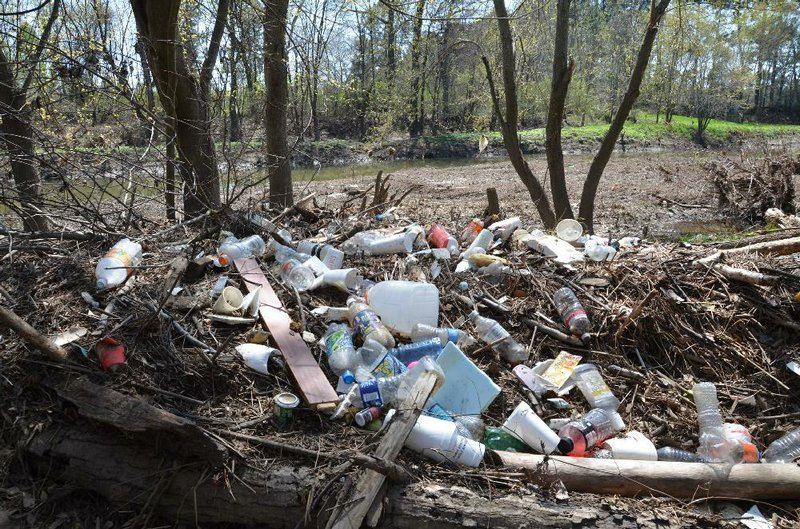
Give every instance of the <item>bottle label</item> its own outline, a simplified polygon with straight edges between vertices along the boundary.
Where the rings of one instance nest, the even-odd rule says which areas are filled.
[[[594,446],[600,439],[596,428],[594,424],[588,420],[584,419],[584,420],[579,421],[578,429],[583,436],[585,440],[586,450],[588,451],[589,448]]]
[[[366,309],[357,313],[353,318],[353,322],[357,332],[362,338],[366,338],[370,334],[380,329],[382,325],[377,315],[373,310]]]
[[[328,357],[330,357],[342,350],[353,348],[353,344],[349,332],[343,330],[338,330],[328,335],[326,339],[326,352]]]
[[[509,336],[509,333],[498,323],[494,323],[487,331],[484,340],[488,343],[492,343],[498,340],[505,338]]]
[[[409,369],[392,354],[387,353],[381,361],[372,371],[376,378],[385,378],[401,374],[406,372]]]
[[[391,353],[406,365],[429,355],[437,359],[442,350],[442,345],[439,338],[435,337],[419,342],[401,345],[393,349]]]
[[[606,384],[598,372],[594,371],[586,373],[584,380],[586,392],[596,399],[603,396],[612,394],[610,389]]]
[[[572,328],[572,324],[573,320],[577,319],[588,318],[586,311],[582,307],[571,312],[564,318],[565,324],[567,328]]]
[[[121,248],[113,247],[107,253],[105,257],[116,259],[120,261],[126,268],[129,274],[133,272],[132,266],[133,264],[133,258],[128,252]]]
[[[375,406],[376,407],[383,407],[383,402],[379,387],[377,380],[372,380],[365,382],[359,384],[359,390],[362,402],[366,408]]]

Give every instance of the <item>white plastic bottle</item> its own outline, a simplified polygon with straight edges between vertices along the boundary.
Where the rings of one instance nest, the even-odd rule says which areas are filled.
[[[439,310],[439,290],[434,284],[420,282],[391,280],[378,283],[371,287],[365,294],[366,301],[389,329],[404,336],[410,336],[414,325],[420,323],[432,326],[436,326],[438,322]]]
[[[298,245],[298,252],[318,257],[328,268],[332,270],[341,268],[343,263],[344,256],[344,252],[328,244],[322,244],[311,241],[301,241]]]
[[[620,402],[607,385],[603,379],[599,371],[595,365],[588,363],[577,366],[574,370],[571,376],[576,383],[579,389],[591,406],[593,408],[602,408],[614,411],[618,409]]]
[[[99,290],[107,289],[116,287],[122,284],[132,272],[134,267],[140,263],[142,255],[142,248],[140,244],[133,242],[129,239],[125,238],[115,244],[98,263],[96,267],[96,285]]]
[[[452,328],[442,328],[429,325],[422,323],[416,323],[412,329],[410,337],[413,342],[420,342],[437,336],[445,346],[449,341],[460,347],[466,347],[475,343],[475,339],[463,330]]]
[[[591,259],[596,262],[609,261],[613,260],[617,252],[615,248],[591,238],[586,241],[584,248],[585,254]]]
[[[516,365],[521,363],[528,359],[528,352],[524,347],[511,337],[509,333],[495,320],[481,316],[476,310],[469,314],[469,320],[473,322],[482,340],[487,344],[492,344],[504,338],[502,342],[495,344],[493,347],[502,357],[512,365]]]
[[[264,254],[266,247],[264,240],[258,235],[253,235],[242,239],[238,239],[227,238],[219,248],[218,252],[220,264],[227,266],[235,259],[241,259],[260,256]]]
[[[800,456],[800,428],[797,428],[770,444],[764,453],[762,458],[765,463],[790,463]]]

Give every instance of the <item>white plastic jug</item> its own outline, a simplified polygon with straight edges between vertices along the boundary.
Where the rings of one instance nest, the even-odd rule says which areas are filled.
[[[437,327],[439,312],[439,291],[435,285],[428,283],[408,281],[391,280],[377,283],[366,292],[366,299],[368,303],[389,329],[404,336],[410,337],[414,325],[421,323]]]

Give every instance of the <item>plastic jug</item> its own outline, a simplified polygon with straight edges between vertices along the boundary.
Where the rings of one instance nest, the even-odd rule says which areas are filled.
[[[396,333],[410,337],[415,324],[421,323],[435,327],[438,323],[439,309],[439,290],[434,284],[420,282],[391,280],[377,283],[368,290],[365,297],[370,306],[380,318],[384,325]]]

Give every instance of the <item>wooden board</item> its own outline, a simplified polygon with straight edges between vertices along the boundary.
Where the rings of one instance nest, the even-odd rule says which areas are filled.
[[[421,413],[424,405],[433,391],[437,381],[435,373],[426,372],[420,376],[407,399],[397,407],[398,412],[376,450],[375,456],[386,461],[393,461],[398,455]],[[358,529],[372,508],[376,498],[380,501],[379,495],[386,490],[383,486],[385,482],[386,476],[374,470],[368,469],[361,475],[353,488],[351,499],[344,507],[335,509],[326,527],[334,529]]]
[[[277,347],[282,353],[288,370],[299,390],[301,397],[308,406],[316,409],[329,407],[339,401],[339,397],[325,376],[301,335],[290,329],[291,319],[262,271],[258,262],[253,259],[234,260],[234,265],[241,275],[247,292],[251,292],[261,287],[259,313],[260,320],[270,332]]]

